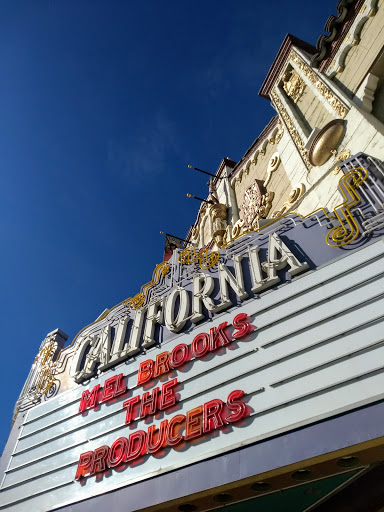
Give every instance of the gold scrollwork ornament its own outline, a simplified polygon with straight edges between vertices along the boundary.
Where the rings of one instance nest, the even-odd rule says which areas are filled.
[[[197,252],[194,246],[187,246],[179,255],[179,262],[183,264],[189,265],[194,263],[198,261],[201,269],[206,270],[212,267],[218,262],[220,255],[218,251],[212,251],[209,253],[207,249],[202,250]]]
[[[368,172],[364,167],[360,167],[351,170],[342,176],[339,182],[340,188],[345,201],[334,209],[334,212],[340,224],[340,225],[333,228],[328,232],[326,241],[329,246],[334,247],[339,247],[348,245],[356,239],[359,233],[359,228],[350,209],[359,203],[361,199],[356,190],[368,177]]]

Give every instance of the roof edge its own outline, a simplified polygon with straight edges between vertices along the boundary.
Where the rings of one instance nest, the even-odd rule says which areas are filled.
[[[270,93],[284,65],[292,47],[294,46],[312,55],[316,53],[317,51],[316,47],[288,33],[284,39],[273,63],[267,74],[267,75],[258,93],[258,95],[270,100]]]

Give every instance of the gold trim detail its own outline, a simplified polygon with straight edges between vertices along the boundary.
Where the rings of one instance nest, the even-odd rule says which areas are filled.
[[[40,367],[32,391],[34,395],[40,397],[48,391],[51,387],[54,381],[54,377],[56,373],[56,363],[52,360],[58,344],[54,341],[50,342],[45,344],[36,357],[34,363]]]
[[[275,218],[260,228],[247,230],[239,233],[227,242],[223,248],[227,246],[237,239],[246,234],[259,231],[271,225],[286,216],[296,215],[302,219],[309,218],[317,212],[321,212],[329,219],[333,221],[338,220],[340,225],[333,228],[327,233],[326,240],[327,245],[334,247],[342,247],[348,245],[356,239],[359,233],[359,228],[353,217],[353,215],[350,209],[360,203],[361,198],[356,191],[360,186],[368,177],[368,171],[362,167],[357,167],[349,171],[340,178],[339,183],[340,189],[345,201],[334,208],[334,215],[330,215],[324,208],[317,209],[307,215],[303,216],[296,212],[284,213],[280,216]]]
[[[272,218],[275,218],[280,216],[293,206],[296,201],[305,193],[305,184],[301,183],[295,186],[291,191],[288,197],[288,200],[282,205],[281,209],[276,211],[272,214]]]
[[[283,88],[287,95],[288,95],[296,104],[303,94],[306,88],[306,84],[299,74],[294,68],[286,73],[283,77]]]
[[[312,84],[333,109],[337,115],[342,118],[345,118],[348,112],[348,109],[322,81],[318,75],[300,58],[296,52],[291,51],[290,56],[290,60],[296,64],[299,68],[302,73]]]
[[[140,292],[133,297],[134,298],[129,298],[124,301],[128,305],[131,310],[136,310],[140,308],[144,303],[148,293],[149,289],[160,281],[161,275],[165,276],[169,270],[170,266],[170,262],[162,262],[156,266],[152,276],[152,280],[141,287]]]
[[[65,351],[71,348],[82,333],[88,328],[104,319],[112,310],[116,309],[119,305],[125,304],[129,307],[128,301],[133,301],[138,302],[140,294],[143,290],[147,295],[149,288],[158,282],[153,282],[156,271],[159,267],[164,267],[162,271],[164,276],[165,276],[168,271],[170,267],[169,262],[163,262],[158,264],[153,272],[152,281],[146,284],[141,287],[141,292],[136,295],[132,298],[129,298],[124,300],[107,310],[99,317],[96,320],[85,326],[77,333],[68,347],[64,347],[59,353],[56,359],[58,362],[63,351]],[[130,309],[138,309],[133,307]]]
[[[334,212],[341,225],[331,229],[327,235],[326,241],[328,246],[335,247],[339,247],[347,245],[354,241],[357,237],[359,233],[359,228],[350,210],[354,206],[358,204],[361,200],[360,196],[357,194],[356,189],[368,178],[368,172],[364,167],[360,167],[351,170],[342,176],[339,182],[340,189],[345,201],[336,207],[335,206]],[[338,211],[338,210],[340,210],[341,216]]]
[[[347,149],[342,150],[336,157],[336,159],[338,162],[342,162],[346,160],[350,157],[351,153],[349,149],[345,148]],[[332,173],[335,175],[337,175],[341,169],[341,168],[338,164],[333,170],[332,168]]]
[[[337,155],[336,160],[342,162],[350,158],[351,152],[349,149],[344,149]]]
[[[280,114],[283,119],[292,138],[295,144],[298,149],[303,160],[307,168],[310,169],[312,167],[308,159],[308,153],[307,149],[305,149],[303,140],[301,138],[294,124],[286,110],[278,95],[276,91],[272,91],[271,96],[275,104],[278,109]]]
[[[208,254],[208,249],[201,250],[200,252],[196,252],[195,248],[191,246],[187,246],[179,255],[179,262],[183,264],[189,265],[199,260],[200,269],[206,270],[214,266],[218,262],[220,255],[218,251],[212,251]]]

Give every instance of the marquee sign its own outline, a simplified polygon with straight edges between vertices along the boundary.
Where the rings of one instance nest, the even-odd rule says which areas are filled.
[[[80,333],[69,348],[62,350],[55,363],[56,390],[51,397],[26,411],[2,483],[1,503],[13,512],[32,510],[51,510],[207,459],[384,398],[384,350],[382,331],[384,246],[381,241],[384,230],[379,203],[384,200],[384,188],[375,168],[364,156],[357,156],[345,164],[341,184],[344,202],[331,213],[321,209],[306,217],[290,214],[275,220],[258,232],[247,232],[218,251],[206,254],[176,250],[171,259],[155,269],[151,282],[144,285],[138,295],[117,305]]]
[[[133,318],[129,315],[120,317],[113,340],[111,325],[107,324],[99,334],[84,334],[77,343],[77,349],[73,360],[71,372],[76,382],[84,381],[113,366],[117,365],[160,342],[160,333],[168,337],[173,333],[177,333],[187,326],[196,324],[207,318],[209,314],[214,315],[229,308],[234,305],[230,291],[242,302],[250,296],[245,287],[244,275],[246,271],[251,277],[251,293],[258,293],[275,285],[285,278],[279,271],[288,269],[290,276],[294,276],[308,268],[308,264],[299,260],[276,233],[272,233],[268,240],[266,261],[260,260],[260,245],[251,246],[245,259],[243,253],[235,254],[230,262],[236,272],[232,273],[229,263],[218,262],[216,271],[209,274],[197,270],[183,286],[179,284],[171,288],[166,295],[156,298],[136,311]],[[166,328],[167,334],[160,330],[156,330],[157,325]],[[244,269],[244,262],[246,258],[248,268]],[[130,328],[130,335],[126,334]]]
[[[88,451],[80,455],[75,481],[86,475],[93,475],[135,460],[142,454],[154,454],[163,448],[177,446],[183,441],[190,441],[224,425],[237,422],[249,414],[247,407],[241,400],[244,394],[243,390],[235,390],[229,393],[226,403],[219,399],[213,399],[203,405],[187,411],[185,415],[177,414],[170,419],[162,420],[158,429],[153,425],[148,427],[147,431],[137,430],[127,437],[120,437],[109,446],[104,445],[93,451]],[[184,365],[192,358],[200,358],[222,346],[227,345],[231,340],[227,333],[227,321],[215,328],[211,328],[209,334],[201,333],[194,338],[191,345],[183,344],[175,346],[171,352],[163,352],[156,355],[156,360],[146,360],[140,363],[136,385],[142,385],[150,380]],[[142,419],[175,406],[178,400],[177,392],[178,382],[177,378],[173,378],[162,385],[140,395],[135,396],[123,402],[123,407],[126,411],[125,424],[129,426],[136,418]],[[103,390],[98,383],[91,391],[83,391],[78,412],[82,412],[88,408],[94,408],[101,402],[106,402],[128,392],[123,374],[118,374],[106,380]],[[241,339],[253,330],[244,313],[239,313],[233,320],[234,331],[232,335],[232,340]],[[185,431],[184,436],[177,432],[183,427]]]

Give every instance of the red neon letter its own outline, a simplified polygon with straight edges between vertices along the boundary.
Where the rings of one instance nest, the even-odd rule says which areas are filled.
[[[233,414],[231,414],[225,418],[225,421],[229,423],[233,423],[247,416],[247,408],[245,403],[236,401],[244,396],[244,391],[240,390],[234,390],[228,395],[227,402],[227,406],[229,410],[233,412]]]
[[[126,425],[132,422],[134,418],[133,408],[134,404],[140,402],[140,396],[135,396],[123,402],[123,406],[126,410],[126,414],[125,423]]]
[[[90,472],[90,476],[92,476],[96,474],[97,473],[105,471],[106,467],[106,460],[108,456],[109,448],[109,446],[105,445],[103,445],[95,450],[94,452],[94,456]]]
[[[127,387],[123,379],[123,373],[111,377],[105,381],[102,398],[103,402],[107,401],[121,394],[126,392]]]
[[[143,430],[139,430],[132,433],[129,437],[127,450],[125,459],[126,463],[135,459],[143,453],[146,447],[146,434]]]
[[[210,432],[211,430],[221,428],[224,424],[223,420],[221,414],[224,406],[223,402],[219,399],[214,399],[204,404],[204,425],[203,429],[204,433]]]
[[[177,424],[180,427],[182,423],[184,423],[185,419],[186,419],[184,415],[175,415],[174,417],[170,419],[168,425],[166,433],[166,442],[167,446],[175,446],[180,443],[183,439],[183,435],[175,434],[176,426]]]
[[[153,364],[154,364],[153,360],[149,359],[140,363],[138,371],[138,377],[137,384],[138,386],[143,384],[147,382],[152,378],[153,370]]]
[[[169,352],[162,352],[156,356],[156,361],[155,366],[154,377],[157,377],[165,373],[169,372],[170,368],[169,363]]]
[[[127,386],[125,381],[124,380],[124,376],[122,372],[121,374],[117,375],[115,391],[115,397],[125,393],[127,390]]]
[[[77,469],[75,477],[75,480],[80,480],[81,477],[87,474],[90,470],[92,463],[94,455],[94,451],[89,451],[81,454],[79,460]]]
[[[109,378],[105,381],[103,390],[102,399],[101,401],[104,402],[109,400],[113,398],[115,395],[117,376],[114,376]]]
[[[90,408],[94,408],[98,404],[100,384],[97,385],[95,386],[94,386],[91,392],[87,391],[89,390],[83,391],[80,404],[79,411],[79,412],[83,412],[85,409]]]
[[[155,443],[153,440],[155,431],[158,430],[156,426],[152,425],[148,427],[147,434],[147,453],[150,454],[156,453],[165,443],[166,433],[168,424],[168,420],[163,420],[160,425],[157,441]]]
[[[173,379],[167,382],[162,385],[160,400],[159,407],[160,410],[163,410],[174,405],[175,405],[176,401],[175,390],[173,389],[178,383],[176,378]]]
[[[109,468],[115,467],[121,464],[124,460],[125,456],[128,446],[128,439],[124,437],[119,437],[111,446],[109,452],[108,459],[107,463]]]
[[[146,392],[142,394],[141,400],[140,413],[139,418],[143,418],[148,415],[154,415],[157,411],[159,388],[157,387],[150,392]]]
[[[210,350],[212,351],[216,349],[221,346],[228,344],[230,340],[228,338],[224,330],[227,326],[227,322],[222,322],[217,328],[215,327],[210,329]]]
[[[191,410],[187,411],[186,416],[186,430],[184,438],[185,440],[189,440],[198,437],[202,434],[201,415],[203,411],[203,406],[199,406]]]
[[[192,355],[197,358],[203,357],[208,351],[209,349],[209,335],[205,333],[199,333],[193,340],[191,346]],[[201,343],[201,347],[199,349],[199,343]]]
[[[189,346],[185,344],[179,344],[171,351],[170,358],[170,366],[173,368],[177,368],[187,362],[190,358],[189,350]]]
[[[247,321],[248,315],[245,313],[241,313],[237,315],[236,315],[234,319],[233,320],[233,327],[238,331],[233,333],[233,337],[234,339],[238,339],[253,331],[253,327],[248,320]]]

